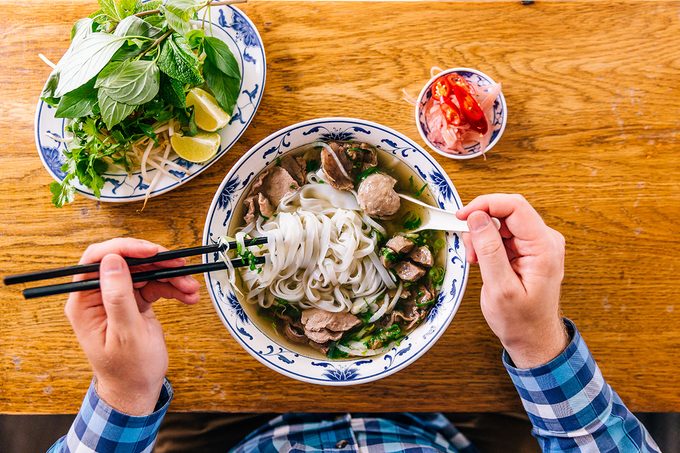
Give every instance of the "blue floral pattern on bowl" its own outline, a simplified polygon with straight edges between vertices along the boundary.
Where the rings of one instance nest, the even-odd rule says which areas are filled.
[[[217,22],[206,22],[204,27],[207,34],[215,36],[226,43],[236,58],[243,76],[240,95],[228,126],[220,131],[222,145],[215,156],[203,164],[192,163],[178,157],[172,160],[186,170],[173,169],[168,171],[179,180],[163,175],[151,196],[156,196],[180,186],[202,172],[215,162],[233,146],[247,128],[254,117],[261,100],[266,80],[266,60],[262,42],[256,29],[246,14],[231,6],[213,6],[210,14]],[[38,152],[45,167],[58,182],[66,176],[61,169],[64,159],[63,152],[66,146],[55,138],[64,138],[65,119],[54,117],[55,110],[39,100],[36,115],[35,130]],[[104,175],[105,184],[102,190],[100,200],[111,202],[126,202],[144,199],[148,185],[142,181],[140,171],[129,174],[114,169]],[[92,189],[76,184],[77,191],[86,197],[95,198]],[[152,178],[157,170],[153,169],[148,172]],[[194,23],[201,24],[201,20]]]
[[[416,103],[415,112],[416,123],[420,134],[427,145],[434,151],[443,156],[455,159],[470,159],[481,155],[493,148],[500,139],[504,131],[507,121],[507,105],[502,91],[495,101],[493,107],[493,118],[490,119],[491,126],[493,131],[486,149],[482,151],[480,142],[476,141],[467,144],[464,147],[468,154],[453,154],[442,151],[426,137],[430,131],[425,120],[424,111],[425,106],[432,96],[432,92],[431,87],[437,78],[448,73],[457,73],[476,86],[485,86],[495,83],[490,77],[480,71],[467,68],[453,68],[441,72],[430,79],[421,92]]]
[[[352,385],[380,379],[396,372],[412,363],[429,349],[443,333],[453,318],[461,302],[469,270],[467,265],[461,257],[465,256],[464,245],[456,234],[447,234],[447,266],[442,291],[426,320],[399,343],[393,344],[389,351],[379,356],[334,361],[307,356],[289,349],[272,338],[259,324],[261,320],[249,318],[228,283],[225,271],[205,274],[208,290],[217,313],[233,337],[257,360],[274,370],[292,378],[312,383],[327,385]],[[348,118],[322,118],[299,123],[285,128],[264,139],[245,154],[228,173],[217,190],[206,219],[203,242],[210,245],[218,238],[226,235],[232,223],[241,221],[234,216],[234,209],[247,192],[249,184],[253,177],[278,157],[302,145],[318,140],[342,139],[368,142],[399,158],[423,178],[442,208],[455,210],[463,206],[452,183],[445,172],[432,156],[411,140],[397,132],[382,125],[363,120]],[[204,262],[215,262],[217,256],[204,256]]]

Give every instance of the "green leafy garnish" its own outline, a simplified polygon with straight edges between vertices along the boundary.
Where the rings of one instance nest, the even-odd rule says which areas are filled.
[[[393,250],[387,247],[382,247],[380,250],[380,254],[389,262],[393,263],[397,261],[399,257],[398,256]]]
[[[379,169],[376,165],[376,167],[370,167],[362,171],[357,175],[356,180],[357,183],[362,181],[367,177],[372,174],[379,171]]]
[[[307,173],[311,173],[316,171],[320,168],[320,164],[319,160],[314,159],[310,159],[306,161],[306,169]]]
[[[179,124],[184,135],[195,135],[198,131],[192,108],[186,107],[186,94],[197,85],[211,91],[226,112],[232,114],[240,90],[241,76],[238,63],[226,44],[216,38],[205,36],[204,30],[191,30],[190,21],[198,17],[197,11],[207,6],[209,0],[153,0],[143,3],[138,0],[99,0],[99,10],[76,22],[71,31],[71,44],[49,77],[41,95],[42,100],[56,109],[55,117],[70,119],[65,128],[71,137],[64,153],[66,161],[62,168],[66,175],[62,182],[50,186],[54,206],[62,206],[74,199],[76,183],[86,186],[98,197],[105,183],[103,175],[112,163],[131,172],[139,163],[129,154],[137,140],[149,137],[158,145],[159,140],[155,131],[159,124],[172,120]]]
[[[419,216],[412,211],[408,211],[402,219],[402,223],[405,229],[409,230],[413,230],[419,227],[422,222]]]
[[[428,276],[433,286],[438,289],[442,286],[444,279],[445,271],[442,267],[434,266],[428,272]]]

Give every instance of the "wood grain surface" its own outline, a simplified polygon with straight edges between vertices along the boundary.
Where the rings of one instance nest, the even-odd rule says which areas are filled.
[[[606,378],[634,411],[680,411],[680,289],[678,285],[680,239],[680,2],[539,2],[527,7],[518,2],[462,3],[256,2],[242,6],[260,30],[268,58],[267,87],[254,123],[229,153],[199,177],[173,192],[151,200],[143,213],[140,204],[105,204],[83,199],[61,209],[51,208],[47,186],[51,179],[36,154],[33,129],[36,100],[49,70],[36,56],[39,51],[56,61],[67,47],[71,23],[95,9],[95,0],[54,0],[49,3],[5,1],[0,26],[2,64],[0,114],[0,275],[75,263],[87,244],[118,236],[138,236],[172,248],[199,244],[205,216],[216,188],[233,163],[250,147],[275,130],[301,120],[330,115],[360,117],[390,126],[421,142],[414,123],[412,108],[400,99],[402,87],[416,95],[433,65],[477,67],[503,83],[510,118],[503,138],[487,158],[461,162],[436,157],[452,178],[464,202],[488,192],[521,192],[538,208],[547,222],[567,237],[566,275],[562,295],[563,312],[578,324]],[[500,362],[501,348],[481,316],[478,302],[481,280],[473,269],[462,306],[449,330],[426,355],[408,368],[382,381],[349,388],[326,388],[289,380],[258,363],[231,338],[215,313],[205,290],[200,305],[188,308],[171,301],[157,303],[156,310],[164,328],[170,355],[169,377],[176,391],[172,410],[256,411],[500,411],[520,408],[517,395]],[[64,297],[23,301],[18,288],[0,288],[0,413],[61,413],[77,411],[92,374],[63,313]]]

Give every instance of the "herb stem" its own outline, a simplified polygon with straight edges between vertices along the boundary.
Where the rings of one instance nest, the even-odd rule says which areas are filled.
[[[224,1],[220,1],[210,2],[199,9],[204,8],[208,6],[218,6],[229,5],[233,4],[246,3],[248,0],[228,0]],[[154,9],[150,10],[141,12],[134,14],[138,17],[143,17],[157,14],[161,13],[161,9]]]
[[[169,30],[166,32],[152,43],[148,48],[141,52],[139,56],[138,57],[139,60],[151,50],[156,47],[169,36],[173,33],[172,30]]]

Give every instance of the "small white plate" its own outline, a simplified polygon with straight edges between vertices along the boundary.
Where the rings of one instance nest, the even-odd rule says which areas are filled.
[[[418,97],[415,107],[415,119],[418,130],[422,138],[425,142],[432,150],[441,155],[448,158],[464,160],[480,156],[487,152],[497,144],[505,129],[507,121],[507,108],[505,99],[502,91],[495,101],[493,107],[493,117],[490,122],[493,130],[490,140],[485,150],[482,150],[480,142],[476,141],[467,143],[463,148],[468,152],[465,154],[456,154],[446,152],[440,149],[428,139],[427,134],[429,131],[424,116],[424,107],[430,99],[432,95],[431,88],[435,81],[445,74],[457,73],[476,86],[483,86],[495,83],[493,79],[482,72],[475,69],[460,67],[462,68],[455,68],[447,69],[435,75],[425,84]]]
[[[200,164],[189,162],[174,155],[173,161],[185,169],[184,171],[169,170],[179,181],[165,175],[161,176],[155,190],[150,194],[152,198],[182,185],[205,170],[227,152],[240,137],[253,119],[262,97],[266,79],[266,64],[264,48],[258,31],[245,13],[231,6],[216,6],[211,8],[210,16],[213,22],[206,21],[204,27],[206,34],[217,37],[226,43],[236,58],[242,74],[241,92],[236,105],[234,115],[227,126],[220,131],[221,145],[215,156],[208,161]],[[65,176],[61,169],[64,159],[64,144],[51,138],[52,134],[63,138],[66,119],[54,117],[55,109],[40,100],[37,106],[35,122],[35,133],[37,149],[44,166],[56,181],[61,181]],[[137,171],[129,174],[122,171],[110,171],[103,175],[105,182],[99,200],[109,202],[130,202],[144,199],[148,186],[142,180],[141,172]],[[96,200],[91,189],[76,183],[77,194]],[[154,169],[147,172],[153,177],[158,170]],[[50,193],[45,189],[47,197]],[[199,24],[203,21],[193,21]]]

